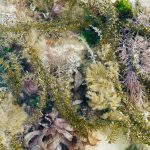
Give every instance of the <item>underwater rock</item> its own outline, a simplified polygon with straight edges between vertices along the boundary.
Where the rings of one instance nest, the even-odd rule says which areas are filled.
[[[40,147],[41,149],[43,148],[49,150],[53,150],[57,149],[64,150],[68,149],[69,150],[83,150],[86,144],[95,145],[96,145],[99,140],[92,135],[88,135],[88,139],[83,139],[79,137],[76,136],[75,132],[71,126],[63,119],[62,118],[58,118],[58,113],[54,108],[51,113],[46,114],[41,117],[39,121],[39,125],[43,127],[38,129],[40,130],[37,130],[30,132],[26,134],[25,139],[26,146],[30,148],[31,150],[36,147]]]
[[[78,71],[76,71],[74,81],[74,90],[77,91],[83,82],[84,80],[83,75]]]
[[[109,142],[108,144],[107,137],[108,133],[109,135],[109,131],[97,131],[92,134],[97,138],[101,140],[100,141],[99,144],[98,142],[96,146],[91,146],[87,145],[84,150],[125,150],[128,145],[129,145],[129,141],[127,140],[126,139],[123,135],[119,135],[119,137],[116,142],[110,144]]]

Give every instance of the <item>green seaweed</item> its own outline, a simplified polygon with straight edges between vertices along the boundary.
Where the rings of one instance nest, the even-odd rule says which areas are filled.
[[[30,98],[30,100],[29,98],[27,104],[32,107],[35,108],[37,107],[38,99],[34,98]]]
[[[99,43],[100,39],[101,38],[97,35],[99,34],[95,32],[94,29],[90,28],[92,27],[88,27],[82,30],[81,31],[81,35],[83,35],[86,40],[86,41],[89,45],[89,46],[93,47]]]
[[[115,4],[117,11],[118,11],[120,20],[124,20],[128,18],[132,18],[133,16],[132,10],[132,6],[130,2],[128,1],[130,0],[117,0]]]

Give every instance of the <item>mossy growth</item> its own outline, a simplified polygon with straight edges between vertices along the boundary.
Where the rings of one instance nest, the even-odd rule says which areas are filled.
[[[22,146],[21,145],[18,141],[18,139],[14,136],[12,136],[10,140],[10,142],[9,149],[14,150],[23,150]]]
[[[104,1],[100,0],[98,4],[87,6],[87,10],[90,11],[87,15],[87,20],[82,18],[69,20],[67,17],[62,17],[59,21],[54,20],[50,22],[35,22],[19,23],[14,27],[10,27],[4,26],[0,29],[5,33],[9,32],[14,32],[19,34],[24,32],[27,33],[31,31],[31,29],[35,29],[39,30],[43,32],[52,31],[57,29],[57,31],[71,30],[79,32],[83,35],[90,46],[95,48],[100,42],[100,47],[96,48],[100,50],[97,54],[99,62],[93,63],[94,67],[88,68],[91,70],[88,70],[92,77],[87,89],[91,90],[89,88],[93,89],[93,93],[97,94],[102,95],[99,99],[105,104],[103,108],[100,108],[100,113],[96,116],[95,114],[91,114],[91,118],[86,118],[77,112],[75,108],[71,103],[70,91],[64,85],[62,79],[60,84],[58,81],[58,78],[46,70],[38,56],[36,49],[30,45],[24,45],[28,50],[30,62],[33,64],[35,70],[32,72],[26,69],[29,65],[24,62],[20,63],[15,55],[11,55],[11,57],[7,57],[9,61],[5,59],[0,59],[0,65],[6,70],[7,74],[6,82],[10,87],[13,95],[16,96],[20,93],[21,84],[28,75],[25,74],[26,70],[30,72],[31,76],[35,76],[37,82],[41,89],[38,94],[38,98],[28,98],[28,105],[38,108],[35,111],[35,120],[37,121],[41,115],[41,111],[50,111],[51,107],[56,107],[59,112],[60,116],[70,123],[76,132],[81,136],[87,137],[90,131],[95,129],[106,128],[104,129],[111,128],[112,132],[109,139],[113,140],[113,136],[117,136],[117,129],[122,129],[130,139],[148,144],[150,144],[149,140],[150,130],[145,121],[141,112],[131,105],[126,97],[125,93],[122,92],[120,85],[118,82],[119,74],[119,67],[117,63],[116,57],[112,57],[116,49],[116,42],[114,42],[118,37],[117,27],[118,20],[116,14],[116,10],[118,11],[120,20],[123,20],[132,17],[132,8],[128,0],[119,0],[115,3],[116,9],[115,9],[113,4],[109,3],[109,0]],[[102,31],[102,41],[100,38],[91,25]],[[134,30],[147,31],[147,30],[133,26],[129,26]],[[126,120],[122,117],[119,121],[118,117],[120,113],[128,117]],[[107,119],[102,118],[102,114],[110,114]],[[109,45],[103,46],[107,43],[113,47],[109,52]],[[9,52],[9,48],[4,51]],[[32,0],[37,2],[41,0],[39,0]],[[106,103],[106,97],[109,100]],[[116,109],[116,103],[118,99],[117,107]],[[87,62],[83,65],[87,66]],[[122,101],[126,98],[126,102]],[[103,90],[101,93],[98,91]],[[93,82],[94,79],[94,85],[91,81]],[[111,114],[108,112],[112,112]]]
[[[120,20],[124,20],[128,18],[132,18],[133,17],[132,6],[130,2],[128,1],[130,0],[117,0],[115,4],[117,10],[119,15]]]
[[[6,148],[2,141],[2,138],[0,136],[0,150],[5,150]]]
[[[127,115],[131,118],[127,121],[129,122],[114,120],[108,119],[99,119],[94,116],[92,120],[88,120],[88,121],[84,118],[80,116],[72,106],[71,103],[70,95],[68,95],[68,92],[63,83],[58,84],[57,80],[53,75],[48,73],[44,68],[40,60],[37,55],[37,50],[32,47],[29,48],[29,53],[32,61],[35,67],[36,71],[34,72],[37,80],[38,80],[40,85],[41,85],[42,89],[39,94],[39,100],[38,107],[39,107],[36,112],[35,110],[36,116],[36,120],[40,117],[41,113],[41,111],[46,105],[48,101],[48,95],[51,95],[51,99],[54,103],[54,105],[57,109],[62,117],[68,121],[73,127],[78,134],[82,136],[87,137],[90,131],[94,129],[96,129],[104,127],[106,128],[110,126],[110,124],[114,124],[114,130],[117,128],[122,128],[127,131],[130,127],[131,138],[137,140],[144,142],[142,143],[147,143],[148,141],[149,133],[149,129],[146,125],[145,121],[143,121],[142,116],[141,117],[138,111],[136,114],[136,111],[134,107],[129,107],[129,104],[124,104],[122,110],[120,111]],[[3,60],[1,60],[1,64],[5,67],[8,68],[6,64],[8,64]],[[16,80],[20,80],[22,81],[22,79],[19,74],[16,78]],[[16,70],[12,70],[10,69],[14,66],[10,66],[9,68],[12,72],[13,76]],[[111,75],[116,78],[113,71]],[[20,93],[18,88],[17,89],[16,93]],[[15,66],[18,66],[18,63],[15,63]],[[11,81],[14,82],[13,86],[14,84],[15,86],[15,80]],[[12,62],[15,59],[11,59]],[[31,103],[35,101],[31,100]],[[140,139],[138,136],[140,133]],[[99,80],[99,75],[98,78]]]

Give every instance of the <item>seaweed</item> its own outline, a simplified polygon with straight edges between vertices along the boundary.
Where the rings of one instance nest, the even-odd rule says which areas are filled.
[[[117,0],[115,3],[116,8],[119,14],[119,19],[121,20],[125,20],[129,18],[132,18],[133,16],[132,10],[132,6],[130,2],[128,1],[130,0]]]
[[[57,109],[59,116],[72,126],[76,136],[87,138],[96,130],[110,129],[110,133],[106,139],[111,143],[115,141],[121,131],[130,140],[134,142],[150,145],[149,138],[150,134],[149,119],[144,114],[149,108],[149,103],[140,107],[136,106],[137,101],[145,104],[142,85],[148,88],[149,84],[147,83],[148,79],[143,78],[133,62],[134,60],[131,55],[132,48],[118,49],[126,47],[125,42],[129,38],[125,36],[124,29],[128,29],[125,32],[132,32],[128,36],[135,40],[137,34],[144,36],[149,37],[149,26],[146,24],[141,24],[137,21],[135,21],[139,11],[134,11],[128,0],[118,0],[114,5],[110,0],[102,1],[90,1],[86,2],[82,1],[62,1],[62,5],[72,10],[65,10],[64,12],[51,14],[54,2],[48,0],[44,1],[35,0],[33,1],[28,0],[26,3],[28,8],[32,4],[36,6],[35,10],[39,13],[44,13],[48,12],[52,18],[47,20],[43,19],[39,20],[35,18],[31,21],[25,22],[17,22],[14,26],[4,25],[0,25],[1,39],[1,48],[0,67],[1,87],[7,86],[7,92],[12,94],[16,99],[10,102],[16,103],[15,107],[26,106],[32,110],[32,114],[28,116],[27,124],[32,124],[37,129],[40,118],[53,110],[53,108]],[[64,32],[70,32],[71,30],[72,35],[78,38],[82,45],[87,50],[84,54],[84,59],[75,69],[73,66],[72,57],[64,57],[70,62],[68,63],[72,68],[71,73],[65,68],[55,62],[55,66],[45,65],[39,51],[47,53],[48,51],[51,56],[47,58],[51,60],[53,56],[47,49],[51,50],[56,43],[56,39],[62,36]],[[75,78],[73,73],[77,72],[80,68],[84,79],[76,91],[75,87]],[[17,139],[12,137],[11,145],[14,147],[9,149],[21,149]],[[40,38],[44,38],[47,47],[41,42],[43,45],[37,46]],[[79,99],[82,103],[74,107],[73,102]],[[73,14],[68,15],[76,7],[81,7]],[[52,39],[53,33],[59,32],[59,35]],[[79,47],[78,43],[69,47],[72,51],[74,46]],[[149,91],[146,89],[146,95],[149,96]],[[6,145],[0,144],[3,150]],[[38,31],[38,35],[31,34]],[[58,53],[63,49],[59,48]],[[61,57],[54,57],[55,60]],[[122,51],[124,55],[120,57]],[[134,45],[131,42],[131,47]]]

